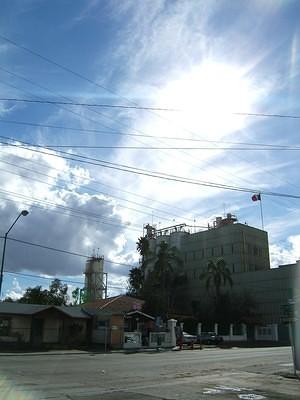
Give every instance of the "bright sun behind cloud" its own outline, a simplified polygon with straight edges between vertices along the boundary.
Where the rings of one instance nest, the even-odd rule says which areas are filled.
[[[259,92],[249,78],[245,77],[242,70],[237,67],[213,62],[206,62],[184,74],[179,78],[168,83],[162,91],[159,101],[161,105],[172,107],[183,111],[172,115],[172,121],[176,120],[176,124],[194,131],[207,138],[219,138],[244,127],[245,117],[233,115],[236,112],[251,112],[253,105],[257,99]]]

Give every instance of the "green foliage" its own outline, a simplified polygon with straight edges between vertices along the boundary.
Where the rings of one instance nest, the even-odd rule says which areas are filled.
[[[87,303],[88,301],[88,294],[86,289],[84,288],[82,289],[80,289],[79,294],[80,292],[79,297],[79,304]]]
[[[138,240],[137,244],[136,242],[138,254],[139,253],[142,257],[143,260],[149,253],[149,242],[147,238],[145,237],[140,237]]]
[[[42,289],[42,286],[37,286],[33,288],[27,288],[24,294],[17,302],[31,304],[54,305],[60,306],[61,305],[67,305],[68,297],[67,293],[68,287],[66,284],[62,284],[59,279],[54,279],[49,286],[49,290],[45,289]]]
[[[221,287],[226,285],[227,282],[231,287],[233,283],[230,270],[226,267],[226,263],[223,259],[219,259],[215,261],[211,260],[208,263],[206,271],[202,275],[201,273],[200,279],[205,279],[206,283],[206,288],[209,292],[209,289],[213,288],[215,292],[216,301],[220,297],[221,291]]]
[[[72,297],[73,301],[72,304],[75,305],[81,304],[80,303],[80,288],[76,287],[78,288],[75,288],[72,292]]]
[[[142,291],[144,282],[144,278],[143,273],[141,267],[134,267],[129,271],[128,286],[127,294],[133,297],[139,297],[142,295]]]
[[[15,303],[17,301],[15,300],[14,299],[10,297],[7,297],[3,299],[2,302],[13,303]]]
[[[146,301],[145,312],[156,315],[159,315],[163,317],[168,317],[169,312],[174,309],[174,299],[176,296],[176,285],[175,287],[176,276],[174,269],[174,265],[182,265],[182,261],[177,253],[176,248],[170,248],[166,242],[162,241],[159,246],[159,249],[156,258],[150,260],[154,262],[152,270],[148,272],[143,284],[142,297]]]

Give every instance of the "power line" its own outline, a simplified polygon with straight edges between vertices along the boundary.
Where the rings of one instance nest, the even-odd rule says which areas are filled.
[[[134,226],[120,223],[114,223],[105,221],[106,217],[100,217],[96,214],[84,211],[74,208],[65,206],[45,200],[32,197],[33,196],[28,196],[13,192],[0,189],[0,193],[2,193],[10,195],[24,199],[28,201],[34,201],[39,203],[43,205],[55,207],[64,210],[74,214],[69,214],[76,217],[78,216],[73,213],[77,214],[82,215],[86,217],[91,217],[89,218],[85,218],[96,221],[102,224],[117,227],[122,227],[136,232],[140,232],[140,229],[134,228]],[[21,177],[26,178],[37,181],[41,183],[45,183],[44,182],[10,171],[4,170],[5,172],[17,175]]]
[[[271,145],[267,148],[265,147],[261,148],[257,147],[194,147],[196,146],[190,147],[174,147],[166,146],[168,147],[146,146],[119,146],[113,145],[115,146],[87,145],[72,145],[74,144],[66,145],[53,145],[43,144],[42,147],[53,149],[60,148],[88,149],[116,149],[139,150],[212,150],[216,151],[221,150],[228,150],[233,151],[231,150],[244,151],[255,151],[260,150],[264,151],[285,150],[297,151],[300,150],[300,147],[291,146]]]
[[[72,251],[69,251],[53,247],[40,244],[22,240],[10,237],[6,239],[12,241],[19,243],[32,246],[35,247],[41,248],[52,251],[66,254],[79,257],[85,258],[89,258],[90,256]],[[132,268],[134,266],[131,264],[116,262],[108,259],[104,259],[104,261],[108,263]],[[2,235],[0,238],[3,239]]]
[[[56,95],[57,94],[52,91],[32,81],[17,74],[0,67],[0,69],[1,69],[8,73],[34,85],[43,89],[47,90],[47,91]],[[78,113],[72,110],[70,110],[62,106],[54,105],[57,107],[64,109],[68,112],[70,112],[81,117],[82,116]],[[161,119],[167,120],[167,119],[156,113],[152,111],[148,111]],[[94,109],[91,109],[91,111],[106,118],[108,118],[106,116],[101,113],[100,113]],[[190,157],[191,155],[186,151],[182,149],[181,148],[181,152],[186,154]],[[70,101],[70,99],[64,96],[59,96],[68,101]],[[86,117],[84,118],[92,122],[97,122],[95,121],[94,121],[89,118]],[[8,82],[2,82],[5,84],[13,87],[16,88],[15,86],[8,84],[6,83]],[[183,129],[189,133],[194,133],[184,128]],[[110,129],[111,128],[106,126],[102,123],[101,125]],[[266,171],[268,174],[273,175],[270,171]],[[234,156],[241,159],[243,159],[237,155]],[[286,182],[290,185],[291,185],[287,180]],[[291,186],[296,187],[294,184]],[[231,175],[235,176],[237,175],[233,174]],[[141,132],[134,130],[139,133]],[[218,141],[216,143],[219,145]],[[166,154],[169,156],[167,152]],[[41,97],[38,98],[42,99]]]
[[[107,196],[113,199],[116,199],[128,202],[142,207],[151,209],[161,213],[180,218],[190,220],[192,219],[182,217],[177,215],[173,213],[165,212],[167,211],[157,209],[153,207],[138,203],[105,193],[85,185],[81,185],[80,187],[96,194],[98,193],[102,195]],[[9,161],[0,160],[1,163],[4,163],[14,167],[23,169],[32,173],[55,179],[53,176],[34,170],[8,162]],[[138,209],[118,204],[118,207],[128,209],[135,212],[143,214],[149,216],[154,216],[163,220],[170,221],[170,218],[166,218],[162,216],[154,215]],[[2,169],[3,171],[23,177],[27,179],[34,180],[43,184],[47,185],[52,186],[52,184],[48,182],[42,181],[35,178],[24,175],[22,175],[19,173]],[[71,193],[73,193],[73,191],[59,185],[55,183],[55,186]],[[18,155],[13,154],[14,157],[21,158],[27,161],[34,162]],[[58,180],[69,184],[70,182],[62,178],[58,178]],[[58,169],[53,167],[51,168],[60,172],[62,171]],[[38,165],[43,165],[38,163],[34,163]]]
[[[242,192],[247,192],[251,193],[259,192],[264,195],[300,199],[300,195],[295,195],[291,194],[267,191],[256,188],[250,188],[214,183],[216,182],[202,181],[174,175],[168,174],[157,171],[153,171],[110,162],[89,157],[81,155],[75,155],[75,157],[67,157],[69,153],[57,150],[58,154],[41,151],[42,147],[38,145],[34,145],[18,140],[24,145],[19,145],[5,142],[5,144],[9,144],[14,147],[18,147],[26,149],[30,151],[41,153],[56,157],[59,157],[91,165],[101,166],[106,168],[154,178],[202,186]],[[0,135],[0,137],[9,140],[16,140]],[[25,146],[36,147],[33,149]]]
[[[120,226],[128,228],[128,223],[119,223],[103,222],[103,220],[114,220],[113,217],[106,218],[102,216],[101,218],[96,214],[84,211],[71,207],[63,206],[59,204],[50,202],[46,202],[45,200],[39,199],[34,199],[44,204],[48,203],[52,206],[85,215],[90,216],[94,216],[96,220],[100,221],[103,223],[108,224],[114,226]],[[24,175],[20,173],[0,168],[0,170],[10,174],[16,175],[28,180],[38,182],[45,185],[52,187],[54,186],[59,189],[59,188],[65,191],[71,193],[75,192],[56,183],[52,184],[30,176]],[[169,221],[172,219],[148,213],[144,211],[135,209],[135,208],[123,206],[118,203],[118,207],[127,209],[145,215],[150,216],[154,216],[163,220]],[[45,176],[49,178],[53,178],[54,177],[44,174],[43,174],[25,167],[17,166],[5,161],[0,160],[0,163],[5,163],[11,165],[15,167],[20,168]],[[130,224],[130,229],[135,231],[139,231],[138,226]],[[138,229],[134,229],[135,226]],[[65,180],[59,179],[63,181]]]
[[[34,274],[29,274],[25,273],[17,272],[6,270],[3,271],[8,274],[23,276],[26,277],[41,279],[50,281],[49,280],[55,279],[55,276],[51,277],[46,277]],[[84,285],[84,282],[76,281],[65,279],[58,279],[62,282],[73,283],[73,284]],[[113,286],[109,285],[109,288],[117,289],[121,290],[126,288],[125,287],[121,287]]]
[[[94,134],[109,135],[116,135],[148,138],[178,141],[198,142],[203,143],[226,144],[230,145],[243,146],[256,146],[276,148],[283,149],[289,149],[294,146],[298,151],[298,146],[282,145],[278,145],[262,143],[237,142],[233,141],[215,140],[203,139],[180,137],[175,137],[155,135],[141,134],[128,133],[120,131],[110,131],[94,129],[87,129],[72,127],[48,124],[44,124],[24,121],[8,120],[0,118],[0,123],[14,124],[16,125],[29,126],[43,128],[64,130],[68,130],[85,134],[88,133]],[[106,146],[87,146],[65,145],[59,146],[47,145],[47,147],[64,147],[97,148],[126,148],[128,147]],[[161,148],[155,147],[146,147],[144,148],[161,149],[173,149],[172,147]],[[173,148],[175,149],[181,150],[188,149],[193,149],[196,147],[189,148],[179,147]],[[144,147],[135,147],[139,149]],[[235,149],[230,147],[229,150]],[[204,149],[210,149],[209,147]],[[221,147],[216,149],[222,149]],[[257,149],[256,147],[253,149]]]
[[[77,72],[46,57],[39,53],[19,44],[12,40],[0,34],[1,39],[13,45],[18,48],[31,54],[73,75],[76,77],[104,90],[117,96],[125,100],[131,104],[135,106],[139,106],[138,104],[131,100],[98,83]],[[273,117],[288,118],[294,116],[290,116],[281,114],[266,114],[252,113],[248,113],[249,116],[268,117]],[[149,110],[148,112],[160,118],[165,120],[170,121],[159,114]],[[240,112],[234,114],[238,115],[247,115],[247,113]],[[191,133],[195,133],[185,128],[183,128],[186,132]],[[298,115],[294,117],[299,118]],[[272,174],[267,171],[267,173]]]
[[[154,137],[156,136],[143,135],[127,134],[123,132],[114,132],[95,130],[90,130],[84,129],[58,126],[42,124],[30,123],[31,122],[18,121],[4,120],[0,118],[0,122],[4,123],[8,123],[25,125],[38,127],[42,127],[60,129],[64,129],[81,132],[81,133],[86,132],[95,133],[95,132],[107,134],[118,134],[122,135],[137,136]],[[94,181],[106,187],[116,190],[147,200],[153,201],[153,199],[142,195],[138,194],[119,188],[117,188],[99,181]],[[170,207],[170,205],[161,201],[155,200],[155,202],[164,206]],[[172,207],[180,211],[187,212],[187,211],[172,205]],[[194,140],[192,139],[187,139],[181,138],[180,140]],[[169,138],[173,140],[178,140],[177,138]],[[151,208],[151,207],[143,205],[144,207]],[[117,197],[112,195],[108,195],[112,197]],[[78,176],[74,172],[73,175]],[[30,161],[30,160],[24,158],[25,160]],[[195,141],[201,141],[196,139],[195,139]],[[53,167],[51,167],[54,169],[59,170]],[[131,201],[123,199],[125,201]],[[175,216],[175,214],[171,214]]]
[[[78,106],[89,107],[109,108],[122,109],[131,109],[151,111],[157,111],[180,112],[184,112],[184,109],[165,108],[155,107],[151,107],[132,105],[131,106],[119,104],[110,104],[90,103],[86,103],[71,101],[63,101],[44,99],[39,100],[37,99],[30,99],[7,97],[8,98],[2,97],[4,98],[0,98],[0,101],[10,101],[28,103],[46,104],[59,105]],[[300,115],[296,115],[265,113],[236,112],[230,112],[230,114],[238,116],[261,117],[281,118],[296,119],[300,119]]]
[[[63,105],[78,106],[93,107],[106,108],[129,109],[157,111],[183,111],[181,110],[166,108],[149,107],[141,106],[134,106],[118,105],[108,104],[86,103],[70,101],[63,101],[43,99],[41,100],[36,99],[8,98],[0,98],[0,101],[11,101],[29,103],[48,104]]]
[[[19,44],[11,39],[8,38],[3,35],[0,35],[0,38],[5,41],[15,46],[16,47],[21,49],[53,65],[69,73],[78,78],[87,82],[112,94],[116,95],[121,98],[131,103],[132,104],[137,106],[139,104],[137,104],[123,96],[122,96],[100,84],[100,83],[96,82],[85,76],[55,61],[50,59],[51,58],[46,57],[39,53]]]

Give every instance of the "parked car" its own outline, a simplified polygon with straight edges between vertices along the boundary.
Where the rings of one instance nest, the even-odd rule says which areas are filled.
[[[195,343],[198,341],[197,335],[190,334],[186,332],[182,332],[183,342],[181,343],[186,344],[191,344],[192,342]]]
[[[201,344],[205,344],[210,345],[212,344],[217,345],[223,342],[223,337],[218,335],[214,332],[202,332],[201,334],[197,336],[197,341]]]

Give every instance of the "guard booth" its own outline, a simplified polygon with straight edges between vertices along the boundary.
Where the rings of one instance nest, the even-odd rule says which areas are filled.
[[[127,312],[124,317],[124,348],[138,348],[145,347],[149,346],[149,342],[150,332],[155,331],[155,318],[149,315],[138,310],[132,310],[134,311]]]

